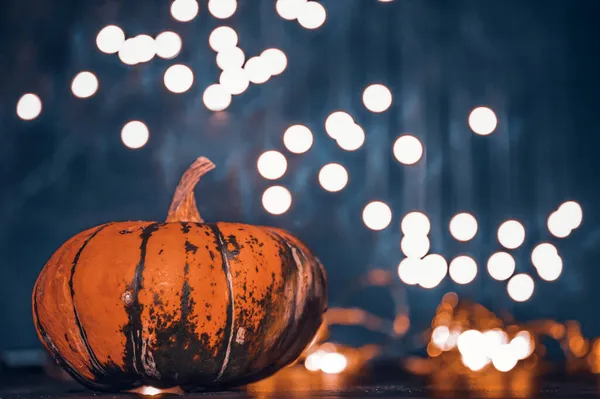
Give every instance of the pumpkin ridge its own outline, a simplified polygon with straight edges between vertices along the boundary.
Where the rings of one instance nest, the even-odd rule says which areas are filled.
[[[46,346],[51,352],[53,357],[67,373],[82,385],[92,387],[96,389],[101,389],[102,385],[98,384],[91,380],[86,379],[76,372],[72,365],[68,361],[62,357],[48,335],[39,317],[37,301],[37,294],[33,296],[33,310],[36,326]]]
[[[133,366],[133,370],[128,370],[138,376],[144,369],[142,357],[142,329],[141,322],[142,306],[139,302],[139,292],[143,285],[143,273],[145,266],[146,251],[148,242],[153,233],[159,229],[164,223],[155,222],[143,228],[140,234],[141,241],[140,246],[140,259],[136,267],[133,280],[130,286],[132,301],[130,305],[126,307],[129,323],[124,326],[122,331],[126,338],[126,342],[124,354],[124,364]]]
[[[89,344],[85,330],[81,323],[75,303],[74,276],[78,262],[83,251],[89,242],[101,231],[113,223],[106,223],[95,230],[83,243],[77,252],[72,263],[71,272],[69,282],[69,286],[71,297],[76,326],[77,326],[80,334],[82,343],[83,343],[90,358],[91,372],[99,372],[105,375],[109,374],[101,364]]]
[[[215,236],[215,243],[219,252],[222,254],[222,267],[226,277],[230,301],[230,305],[228,309],[228,322],[225,329],[225,336],[228,336],[227,341],[224,341],[225,347],[225,356],[219,373],[213,382],[219,381],[222,377],[228,365],[234,333],[233,331],[235,314],[234,309],[235,296],[233,290],[233,286],[231,270],[228,259],[232,255],[225,244],[224,236],[218,227],[216,223],[208,223],[207,225]]]

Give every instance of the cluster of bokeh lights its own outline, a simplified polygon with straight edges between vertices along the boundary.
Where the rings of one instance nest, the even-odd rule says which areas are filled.
[[[218,81],[207,86],[201,96],[208,111],[218,112],[227,110],[234,96],[243,94],[252,84],[261,85],[287,70],[288,58],[281,49],[267,48],[257,55],[249,57],[239,45],[238,33],[231,26],[219,26],[209,34],[208,44],[216,53],[215,61],[220,70]],[[398,275],[405,284],[429,289],[438,286],[447,275],[458,285],[470,284],[478,275],[478,264],[469,254],[458,255],[448,263],[442,255],[430,252],[430,220],[424,212],[413,211],[402,218],[400,248],[405,257],[398,266]],[[104,54],[116,54],[123,64],[131,67],[149,62],[155,57],[173,61],[181,52],[184,44],[181,36],[173,31],[164,31],[154,36],[143,34],[128,38],[124,30],[116,25],[107,25],[96,34],[96,47]],[[534,294],[535,280],[527,273],[516,274],[517,262],[510,252],[522,246],[527,235],[523,222],[511,219],[501,223],[497,230],[497,240],[503,250],[492,253],[487,260],[487,272],[496,281],[505,282],[509,296],[518,303],[526,301]],[[363,126],[346,110],[334,110],[326,117],[323,131],[344,151],[352,152],[363,148],[368,136]],[[328,14],[320,2],[307,0],[276,0],[274,9],[284,20],[295,21],[309,31],[323,26]],[[547,230],[554,238],[565,238],[581,225],[583,218],[582,207],[576,201],[566,201],[547,217]],[[554,244],[544,242],[536,245],[531,252],[531,264],[541,280],[549,282],[557,280],[563,272],[563,260]],[[409,167],[420,163],[427,151],[418,134],[398,134],[390,151],[399,164]],[[282,133],[282,144],[292,156],[304,154],[313,147],[315,135],[322,134],[321,130],[314,132],[304,124],[293,124]],[[317,177],[319,185],[327,192],[334,194],[344,190],[350,181],[348,170],[341,163],[329,162],[319,166]],[[195,80],[193,69],[184,63],[174,63],[165,69],[163,79],[164,87],[173,94],[184,94],[193,87]],[[391,207],[384,200],[373,200],[365,204],[362,210],[362,221],[369,230],[378,231],[386,229],[394,221]],[[363,89],[362,102],[366,110],[379,115],[390,110],[394,101],[392,90],[382,83],[373,83]],[[285,154],[276,150],[267,150],[257,158],[257,171],[267,181],[276,181],[286,174],[289,165]],[[262,193],[262,203],[265,210],[272,215],[281,215],[289,211],[292,205],[292,192],[282,185],[271,185]],[[498,118],[493,110],[486,106],[477,106],[469,112],[467,123],[472,132],[480,136],[490,135],[498,129]],[[462,243],[473,240],[478,232],[478,221],[472,213],[462,212],[451,217],[448,226],[450,236]],[[122,144],[131,149],[140,149],[146,145],[150,137],[150,130],[142,120],[132,120],[122,125],[121,136]],[[92,71],[85,70],[75,74],[71,82],[71,92],[77,99],[87,99],[98,93],[99,79]],[[24,93],[17,102],[16,113],[24,122],[39,118],[43,108],[40,96],[34,93]],[[173,0],[169,11],[176,22],[187,23],[195,19],[201,10],[197,0]],[[233,16],[238,8],[237,0],[208,0],[207,10],[215,19],[224,20]],[[475,368],[485,362],[480,358],[468,361]],[[488,357],[496,368],[496,363],[493,357]]]

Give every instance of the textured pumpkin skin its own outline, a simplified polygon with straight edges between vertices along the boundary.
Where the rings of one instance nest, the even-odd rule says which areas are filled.
[[[268,376],[294,361],[311,341],[320,326],[327,299],[325,274],[321,264],[300,241],[281,229],[231,223],[153,222],[116,222],[95,227],[72,237],[50,259],[39,276],[33,291],[34,322],[40,339],[57,361],[77,380],[90,388],[109,391],[130,389],[145,385],[163,388],[178,386],[186,390],[242,385]]]

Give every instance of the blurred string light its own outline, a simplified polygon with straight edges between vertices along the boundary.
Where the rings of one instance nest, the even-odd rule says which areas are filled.
[[[271,186],[264,191],[262,198],[262,203],[265,210],[269,213],[275,215],[279,215],[283,214],[288,211],[291,206],[292,202],[292,197],[290,191],[286,188],[282,186]]]
[[[315,1],[307,1],[302,4],[299,10],[297,17],[298,23],[303,27],[311,30],[316,29],[320,27],[325,23],[327,16],[326,10],[323,5]]]
[[[270,150],[266,151],[260,155],[257,161],[257,168],[261,176],[266,179],[270,180],[274,180],[278,179],[284,175],[287,169],[287,160],[283,154],[278,151]]]
[[[327,350],[318,349],[318,350],[308,355],[304,362],[306,369],[310,371],[318,371],[320,370],[326,374],[338,374],[342,372],[347,368],[348,362],[347,358],[342,353],[325,351]]]
[[[318,177],[320,185],[327,191],[332,192],[338,192],[342,190],[347,184],[349,179],[347,170],[341,165],[336,163],[329,163],[321,168]]]
[[[330,114],[326,119],[325,124],[325,129],[327,134],[332,138],[336,140],[341,135],[349,128],[350,128],[355,124],[354,120],[351,115],[343,111],[335,111]]]
[[[194,75],[192,71],[188,66],[181,64],[171,65],[165,72],[164,77],[164,83],[166,88],[170,91],[174,93],[179,94],[183,93],[189,90],[193,84],[194,80]]]
[[[401,281],[408,285],[415,285],[419,283],[420,279],[420,275],[422,260],[417,258],[405,258],[399,263],[398,268],[398,275]]]
[[[421,258],[425,256],[429,251],[430,247],[430,241],[427,236],[417,235],[405,235],[401,240],[401,249],[404,255],[408,258]]]
[[[449,229],[451,234],[456,240],[464,242],[468,241],[475,237],[478,229],[478,225],[477,221],[474,216],[468,213],[459,213],[452,218],[449,225]]]
[[[208,5],[208,10],[215,18],[222,19],[226,19],[230,17],[234,14],[236,10],[238,5],[236,0],[209,0]]]
[[[280,17],[287,20],[293,20],[297,19],[301,12],[301,11],[306,4],[308,0],[277,0],[275,4],[276,10]]]
[[[422,288],[429,289],[437,287],[443,280],[448,273],[448,265],[444,257],[438,254],[429,254],[422,259],[420,263],[421,269],[418,273],[418,283]]]
[[[127,65],[131,66],[135,65],[139,63],[138,50],[135,38],[130,38],[125,40],[121,47],[119,48],[118,52],[118,56],[121,62]]]
[[[263,51],[260,56],[263,61],[265,66],[268,70],[271,76],[276,76],[284,72],[287,66],[287,57],[283,51],[279,49],[275,48],[270,48]]]
[[[216,112],[222,111],[226,109],[231,103],[232,98],[230,93],[222,86],[219,84],[212,84],[206,88],[203,94],[203,101],[206,107],[210,110]]]
[[[199,10],[199,6],[197,0],[175,0],[171,5],[170,11],[172,17],[176,20],[180,22],[188,22],[194,19],[198,14]]]
[[[241,69],[244,64],[245,59],[245,55],[242,49],[236,46],[237,47],[228,47],[217,53],[216,60],[218,67],[223,70],[232,69]]]
[[[312,147],[313,141],[313,135],[309,128],[303,125],[293,125],[288,128],[284,133],[283,138],[283,142],[286,148],[291,152],[297,154],[301,154],[306,152]]]
[[[136,45],[137,63],[143,63],[148,62],[152,60],[156,54],[156,44],[154,38],[148,35],[143,34],[137,36],[134,38]]]
[[[243,69],[240,68],[236,69],[227,69],[222,71],[220,75],[219,82],[222,88],[227,92],[232,95],[238,95],[244,92],[248,88],[250,83],[246,74]]]
[[[94,95],[97,90],[99,85],[97,77],[91,72],[87,71],[82,71],[76,75],[72,81],[71,86],[71,90],[74,95],[79,98],[88,98]]]
[[[582,222],[583,218],[583,214],[581,206],[575,201],[566,201],[556,211],[552,212],[548,218],[547,225],[549,232],[554,236],[558,238],[565,238],[570,235],[573,229],[578,228]]]
[[[391,223],[392,217],[392,212],[390,207],[385,203],[381,201],[373,201],[367,204],[363,210],[362,216],[364,224],[370,229],[377,231],[385,229]]]
[[[449,274],[452,280],[459,284],[463,285],[472,282],[475,278],[477,274],[477,265],[474,259],[468,256],[463,255],[455,258],[451,261],[449,268]]]
[[[514,301],[519,302],[524,302],[531,298],[533,293],[535,284],[533,280],[529,275],[522,273],[514,276],[510,279],[507,285],[507,291],[509,295]]]
[[[257,84],[262,84],[269,80],[271,74],[266,61],[259,56],[255,56],[247,60],[244,66],[244,71],[245,71],[250,82]]]
[[[523,225],[519,222],[515,220],[509,220],[502,223],[498,229],[497,236],[499,241],[501,245],[508,249],[515,249],[522,245],[525,239],[525,229]]]
[[[210,33],[209,38],[209,44],[212,49],[217,52],[221,52],[227,50],[225,49],[236,47],[238,43],[238,36],[234,29],[230,27],[226,26],[221,26],[216,28]]]
[[[108,25],[100,30],[96,38],[96,43],[99,50],[104,53],[109,54],[113,54],[117,53],[125,41],[125,34],[123,30],[119,27],[115,25]]]
[[[418,162],[421,158],[424,152],[423,147],[419,139],[414,136],[410,135],[405,135],[398,138],[395,142],[393,146],[393,153],[396,159],[401,163],[405,165],[413,165]]]
[[[494,112],[490,108],[486,107],[477,107],[471,111],[468,120],[469,125],[473,132],[479,135],[489,135],[496,129],[498,122],[497,118]]]
[[[508,253],[504,252],[496,252],[489,257],[487,264],[487,268],[488,272],[492,278],[498,281],[504,281],[508,279],[512,276],[514,272],[516,267],[516,263],[512,255]]]
[[[363,128],[359,125],[355,123],[351,125],[346,126],[346,130],[338,135],[336,141],[340,148],[346,151],[353,151],[357,150],[363,146],[366,137]]]
[[[174,58],[181,52],[182,46],[182,40],[180,36],[176,33],[171,31],[164,31],[156,36],[155,40],[156,54],[159,57],[165,59],[170,59]]]
[[[554,281],[558,279],[562,272],[563,268],[563,261],[558,252],[555,246],[549,243],[539,243],[532,251],[531,256],[531,260],[539,275],[544,281]]]
[[[430,233],[431,224],[429,219],[424,213],[415,211],[406,214],[403,218],[401,222],[401,230],[404,235],[417,235],[426,236]]]
[[[149,131],[147,126],[143,122],[136,120],[128,122],[124,125],[121,131],[121,139],[125,146],[132,149],[138,149],[144,146],[148,142],[149,136]]]
[[[362,99],[364,104],[366,108],[372,112],[377,113],[381,113],[387,110],[391,106],[392,102],[392,94],[390,90],[385,86],[381,84],[372,84],[364,90]]]
[[[16,112],[18,117],[23,120],[28,121],[32,120],[38,117],[42,110],[42,102],[40,98],[35,94],[31,93],[26,93],[18,100],[16,108]]]

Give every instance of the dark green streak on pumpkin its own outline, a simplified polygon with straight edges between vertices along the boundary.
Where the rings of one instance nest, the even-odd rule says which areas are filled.
[[[205,224],[213,233],[218,251],[222,256],[222,268],[228,283],[228,291],[230,302],[227,311],[227,320],[222,347],[222,351],[226,354],[230,343],[230,339],[232,332],[234,320],[234,303],[235,299],[232,287],[231,276],[231,271],[227,260],[233,257],[233,256],[228,249],[223,235],[216,223]],[[225,361],[228,361],[226,355],[223,360],[223,365],[225,365]]]
[[[143,286],[143,273],[145,266],[147,247],[148,242],[153,233],[161,227],[164,223],[152,223],[142,229],[140,236],[141,240],[140,249],[140,260],[136,267],[133,280],[129,288],[132,293],[132,301],[131,305],[125,308],[128,316],[128,324],[123,327],[123,332],[126,338],[124,358],[124,367],[129,377],[134,378],[141,375],[144,370],[142,359],[142,329],[141,316],[143,307],[139,302],[139,293]]]
[[[76,254],[72,263],[71,272],[69,282],[69,286],[75,320],[77,326],[83,343],[88,353],[90,360],[91,371],[95,376],[99,373],[106,376],[108,373],[98,360],[94,352],[90,347],[85,330],[82,325],[75,304],[74,276],[78,262],[83,251],[92,239],[105,228],[113,223],[108,223],[101,226],[94,231],[83,243]]]

